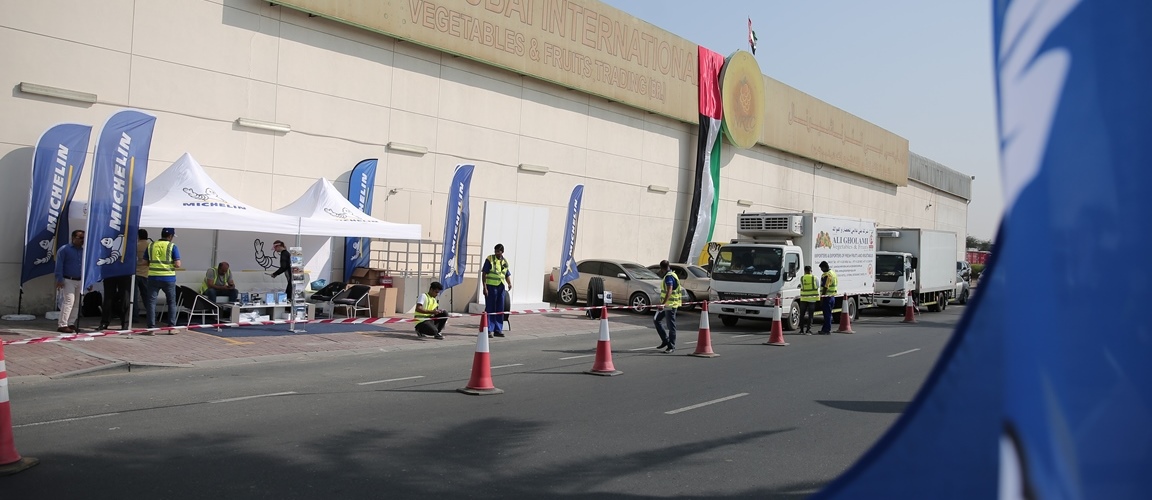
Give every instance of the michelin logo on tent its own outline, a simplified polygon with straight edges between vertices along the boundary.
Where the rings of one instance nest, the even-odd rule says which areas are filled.
[[[346,207],[338,212],[330,208],[325,208],[324,211],[331,216],[342,221],[357,222],[376,222],[360,217]]]
[[[217,207],[230,208],[240,210],[248,210],[245,206],[234,205],[229,203],[218,195],[212,188],[205,188],[204,193],[199,193],[190,187],[185,187],[182,191],[191,198],[198,200],[198,202],[184,202],[182,206],[188,206],[193,207],[197,206],[206,207]]]

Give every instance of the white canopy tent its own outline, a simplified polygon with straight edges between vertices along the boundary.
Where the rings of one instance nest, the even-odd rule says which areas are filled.
[[[299,218],[299,235],[313,235],[363,237],[397,240],[420,240],[422,229],[419,224],[402,224],[388,222],[374,218],[366,214],[348,200],[325,178],[320,178],[299,198],[290,204],[275,211],[275,214]]]

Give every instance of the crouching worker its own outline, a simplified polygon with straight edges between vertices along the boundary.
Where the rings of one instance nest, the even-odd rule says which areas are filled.
[[[444,288],[439,282],[432,282],[427,292],[421,295],[418,300],[415,311],[415,318],[420,320],[414,328],[419,337],[432,336],[437,339],[443,339],[442,331],[446,325],[447,311],[440,309],[436,298]]]

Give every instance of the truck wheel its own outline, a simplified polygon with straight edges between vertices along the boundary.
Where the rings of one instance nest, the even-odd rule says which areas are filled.
[[[969,290],[966,289],[962,291],[958,301],[959,304],[964,305],[967,303],[969,296]]]
[[[942,292],[938,296],[939,311],[944,312],[951,301],[951,297],[946,294]]]
[[[930,312],[939,312],[942,310],[939,299],[939,295],[933,294],[929,296],[927,301],[934,302],[934,303],[929,305],[927,309]]]
[[[800,311],[798,302],[792,301],[787,314],[782,315],[782,329],[790,331],[798,327],[800,320]]]
[[[723,325],[729,327],[734,327],[738,322],[739,318],[734,316],[724,315],[720,315],[720,318]]]
[[[566,283],[560,290],[558,293],[558,301],[562,304],[570,306],[576,304],[577,300],[577,293],[574,287],[570,284]]]
[[[857,298],[854,297],[847,300],[845,304],[841,307],[848,307],[847,311],[851,320],[857,320],[859,317],[859,308]]]

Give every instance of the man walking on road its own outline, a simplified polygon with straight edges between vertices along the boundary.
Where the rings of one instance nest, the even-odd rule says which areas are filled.
[[[799,319],[800,333],[810,335],[816,307],[820,293],[815,276],[813,275],[811,266],[804,266],[804,273],[801,277],[800,285],[800,315]]]
[[[661,309],[655,313],[653,320],[658,334],[662,342],[656,349],[668,353],[675,351],[676,339],[676,313],[681,304],[681,287],[676,273],[670,271],[670,266],[668,260],[661,260],[659,272],[662,276],[661,295]],[[666,322],[667,332],[661,322]]]
[[[504,337],[503,329],[504,317],[505,285],[507,285],[507,291],[511,291],[511,277],[508,262],[503,256],[504,247],[501,243],[494,246],[494,253],[486,258],[482,271],[485,287],[486,310],[488,315],[489,336]]]
[[[819,333],[825,335],[830,335],[832,322],[832,311],[834,307],[838,281],[837,276],[826,261],[822,261],[819,266],[823,273],[821,277],[821,286],[820,290],[823,319],[823,326]]]
[[[58,321],[58,332],[65,333],[80,333],[76,325],[81,305],[82,284],[81,280],[85,231],[81,230],[73,230],[71,234],[71,240],[69,244],[60,248],[56,255],[55,275],[56,287],[63,295],[60,306],[60,315]]]

